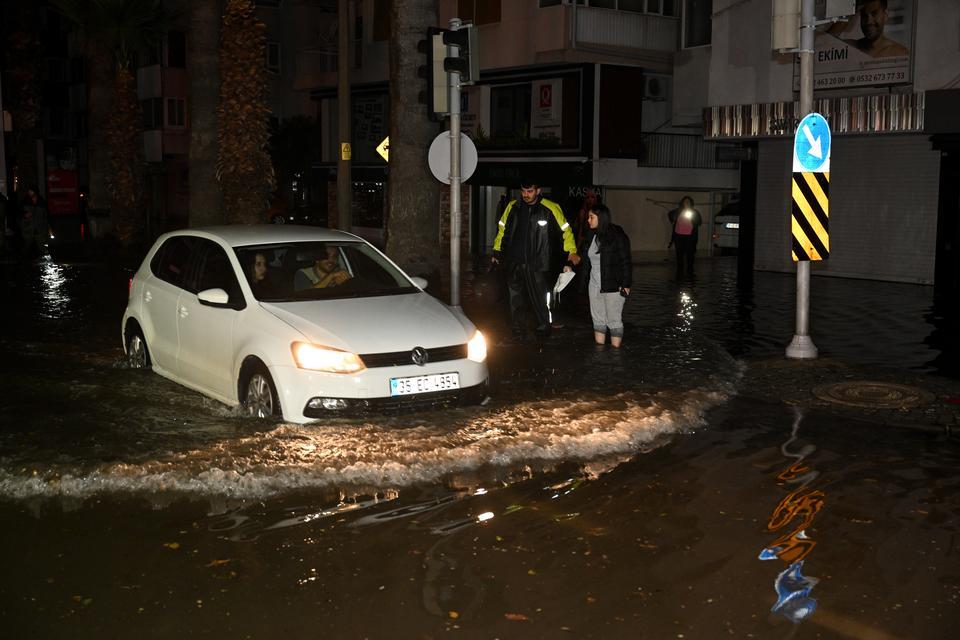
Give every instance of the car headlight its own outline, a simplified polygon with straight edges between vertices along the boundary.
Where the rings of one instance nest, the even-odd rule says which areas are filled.
[[[299,342],[294,342],[291,347],[294,360],[299,368],[336,373],[355,373],[366,368],[362,360],[357,354],[314,344]]]
[[[477,330],[474,335],[467,344],[468,350],[468,359],[479,363],[485,361],[487,355],[487,351],[485,339],[481,332]]]

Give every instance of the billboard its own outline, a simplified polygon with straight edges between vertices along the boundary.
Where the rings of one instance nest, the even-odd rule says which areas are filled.
[[[815,37],[814,74],[814,90],[828,90],[854,87],[905,84],[911,82],[911,55],[913,35],[914,0],[856,0],[856,14],[849,19],[818,27]],[[794,88],[799,90],[799,62],[794,70]]]

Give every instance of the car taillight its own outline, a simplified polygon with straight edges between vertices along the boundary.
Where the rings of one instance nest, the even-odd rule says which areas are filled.
[[[131,277],[128,282],[128,301],[132,292],[133,278],[134,277]]]

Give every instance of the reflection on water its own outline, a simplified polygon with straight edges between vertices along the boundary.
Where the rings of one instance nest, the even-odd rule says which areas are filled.
[[[65,268],[52,260],[48,255],[42,259],[40,279],[43,316],[47,318],[60,318],[69,310],[72,301],[66,293],[66,285]]]
[[[815,517],[824,505],[825,493],[808,487],[820,474],[806,465],[804,460],[817,449],[812,445],[807,445],[794,452],[789,448],[797,439],[803,411],[797,407],[789,439],[781,447],[781,453],[794,461],[776,477],[786,485],[797,485],[775,508],[767,524],[767,530],[773,532],[787,530],[759,553],[759,560],[779,559],[790,565],[779,573],[773,586],[778,599],[771,609],[797,624],[816,610],[817,601],[809,595],[819,579],[801,574],[804,560],[817,544],[806,532],[812,525]]]

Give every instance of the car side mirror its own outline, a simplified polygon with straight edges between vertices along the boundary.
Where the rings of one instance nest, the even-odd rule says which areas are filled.
[[[201,304],[217,307],[225,307],[229,306],[229,296],[226,291],[220,288],[212,288],[201,291],[196,295]]]
[[[418,287],[423,290],[427,289],[428,281],[424,278],[419,276],[411,277],[411,281]]]

